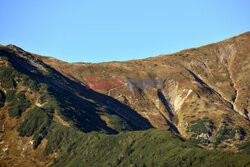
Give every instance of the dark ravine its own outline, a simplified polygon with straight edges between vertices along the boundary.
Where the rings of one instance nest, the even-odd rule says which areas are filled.
[[[202,80],[196,75],[191,71],[187,69],[192,76],[194,77],[197,82],[198,82],[208,90],[211,94],[215,94],[216,95],[220,98],[223,103],[231,109],[233,110],[241,116],[243,116],[239,113],[241,112],[236,111],[233,103],[229,101],[224,98],[223,97],[223,96],[216,91],[210,87]],[[237,95],[237,90],[235,90],[235,99]],[[233,101],[234,103],[234,100]]]
[[[159,98],[164,105],[170,116],[170,120],[172,121],[173,116],[174,118],[174,113],[172,109],[172,108],[167,100],[163,94],[160,89],[157,91],[157,94]]]

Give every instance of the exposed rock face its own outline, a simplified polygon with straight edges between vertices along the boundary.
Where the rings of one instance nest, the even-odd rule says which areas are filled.
[[[250,94],[250,82],[249,78],[250,66],[250,33],[248,32],[238,36],[219,42],[197,48],[189,49],[173,54],[160,56],[152,58],[122,62],[98,63],[99,64],[83,63],[68,63],[56,60],[51,58],[34,55],[39,59],[61,72],[72,79],[79,81],[86,86],[86,77],[93,76],[99,78],[122,78],[126,81],[126,77],[145,78],[151,79],[160,78],[164,81],[162,89],[158,90],[153,88],[145,89],[136,88],[131,90],[127,89],[125,84],[123,89],[102,90],[96,89],[96,91],[113,97],[132,108],[145,118],[149,120],[152,125],[157,128],[171,129],[186,137],[191,137],[197,133],[189,128],[192,126],[192,121],[206,117],[213,122],[213,126],[218,127],[210,135],[211,142],[215,142],[218,138],[221,124],[226,117],[230,117],[229,128],[242,127],[246,133],[244,140],[249,140],[249,116],[250,104],[249,100]],[[196,134],[201,136],[201,133]],[[236,149],[232,146],[231,149]]]

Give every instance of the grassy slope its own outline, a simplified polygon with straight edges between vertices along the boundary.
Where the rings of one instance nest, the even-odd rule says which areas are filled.
[[[128,166],[132,164],[135,166],[192,166],[240,166],[249,164],[249,156],[245,155],[235,154],[227,152],[211,151],[204,150],[185,140],[165,130],[158,130],[154,129],[146,131],[126,132],[116,135],[108,135],[96,132],[84,133],[91,131],[107,131],[111,130],[100,119],[98,115],[89,111],[97,111],[101,104],[97,104],[88,102],[71,93],[66,93],[67,87],[61,87],[67,85],[72,86],[69,80],[67,80],[53,71],[46,73],[37,70],[29,64],[25,64],[22,58],[16,59],[16,54],[11,56],[4,56],[0,59],[8,60],[11,64],[11,66],[5,64],[2,69],[1,77],[1,81],[5,81],[6,85],[2,85],[7,92],[6,99],[9,108],[15,108],[8,111],[12,119],[17,119],[25,113],[25,118],[17,129],[21,136],[33,137],[33,147],[35,150],[42,140],[47,139],[47,144],[44,153],[48,155],[54,154],[58,157],[52,166]],[[69,121],[71,127],[64,126],[52,120],[57,109],[64,121]],[[35,106],[34,101],[31,97],[36,92],[46,99],[41,100],[41,104],[46,103],[41,107]],[[25,95],[27,99],[22,98],[23,102],[18,103],[12,100],[20,101],[20,97]],[[81,99],[85,103],[74,103]],[[32,67],[31,73],[24,65],[30,68]],[[22,87],[22,95],[19,95],[20,91],[20,87]],[[22,106],[27,102],[33,104]],[[104,110],[103,113],[108,114],[108,110]],[[83,125],[82,121],[86,122]],[[120,127],[115,130],[120,130]]]
[[[197,48],[188,49],[176,53],[145,59],[120,62],[113,62],[90,64],[92,63],[68,63],[52,58],[37,56],[41,60],[59,71],[66,76],[70,77],[85,84],[87,76],[95,76],[99,78],[117,78],[134,77],[143,79],[148,78],[162,78],[165,82],[160,94],[154,89],[132,90],[128,90],[125,84],[123,89],[115,89],[111,91],[96,89],[95,91],[117,98],[121,102],[129,106],[144,117],[148,119],[154,128],[166,129],[175,126],[183,137],[189,138],[207,148],[216,148],[237,151],[236,145],[240,145],[250,141],[250,122],[247,115],[250,110],[249,100],[250,96],[250,82],[249,77],[250,68],[249,64],[250,60],[250,31],[238,36],[216,43],[211,44]],[[191,122],[201,119],[207,116],[211,123],[200,123],[196,125]],[[202,133],[209,135],[208,139],[199,137]],[[233,133],[223,133],[231,131]]]
[[[154,129],[145,131],[127,132],[117,135],[107,135],[95,133],[84,134],[75,132],[73,132],[70,128],[55,124],[51,134],[48,134],[48,138],[53,137],[54,133],[58,138],[53,140],[54,144],[48,143],[49,149],[53,148],[55,151],[59,144],[63,149],[58,149],[63,152],[60,157],[55,160],[52,166],[129,166],[191,166],[245,166],[250,165],[250,161],[249,156],[227,152],[217,151],[211,151],[205,150],[196,146],[192,143],[181,138],[168,131]]]

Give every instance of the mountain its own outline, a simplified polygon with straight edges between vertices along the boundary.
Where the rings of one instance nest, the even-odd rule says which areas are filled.
[[[154,79],[159,78],[163,80],[163,87],[160,89],[147,88],[149,89],[140,89],[139,84],[134,83],[135,89],[127,89],[128,82],[124,83],[123,89],[94,89],[95,91],[112,97],[129,106],[143,117],[149,120],[153,127],[163,129],[172,129],[184,137],[189,138],[200,144],[204,141],[205,147],[211,148],[216,147],[226,147],[230,150],[236,150],[235,145],[245,141],[249,141],[249,118],[250,104],[249,100],[250,94],[250,78],[249,76],[250,68],[249,64],[250,60],[250,37],[249,39],[250,31],[232,38],[219,42],[197,48],[188,49],[173,54],[160,56],[146,59],[121,62],[113,62],[93,64],[89,63],[68,63],[57,60],[53,58],[36,56],[36,57],[71,79],[81,82],[82,85],[87,85],[87,77],[108,78],[123,78],[126,82],[126,78],[149,79]],[[237,138],[234,142],[229,136],[223,134],[227,132],[232,132],[231,135]],[[237,140],[238,138],[243,140]]]
[[[220,42],[181,51],[177,53],[144,59],[119,62],[97,63],[68,63],[49,57],[42,56],[25,51],[15,45],[0,46],[0,166],[132,166],[231,166],[244,166],[250,165],[249,120],[250,102],[250,81],[249,77],[250,67],[250,31]]]

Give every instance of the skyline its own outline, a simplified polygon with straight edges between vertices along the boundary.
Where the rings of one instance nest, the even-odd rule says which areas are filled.
[[[96,63],[101,62],[130,60],[135,59],[139,59],[177,52],[181,50],[200,46],[220,41],[233,36],[249,31],[250,23],[250,12],[248,9],[250,2],[245,0],[233,1],[216,1],[214,0],[205,2],[197,1],[178,1],[148,0],[144,1],[140,0],[136,1],[129,0],[125,2],[118,2],[113,0],[103,1],[97,0],[89,2],[77,0],[69,2],[65,1],[37,1],[25,0],[21,2],[16,0],[10,1],[1,1],[0,12],[2,19],[0,30],[0,44],[4,45],[11,44],[18,46],[27,51],[45,56],[54,57],[61,60],[69,62],[89,62]]]

